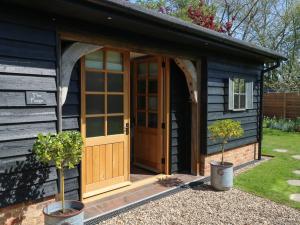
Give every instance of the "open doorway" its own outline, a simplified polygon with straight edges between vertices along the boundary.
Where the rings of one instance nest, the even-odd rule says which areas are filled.
[[[130,55],[131,76],[131,160],[130,165],[131,169],[130,180],[133,182],[150,177],[157,174],[165,173],[165,141],[166,138],[164,130],[166,125],[166,114],[167,110],[166,93],[166,59],[160,56],[156,56],[132,52]]]
[[[175,147],[169,142],[173,141],[173,134],[177,134],[178,140],[182,141],[184,135],[191,136],[187,133],[182,133],[182,129],[174,132],[172,124],[174,118],[170,102],[175,95],[171,99],[170,92],[170,76],[179,76],[176,82],[179,86],[174,85],[179,91],[187,86],[184,76],[178,67],[174,70],[173,60],[163,56],[132,52],[125,50],[111,48],[103,47],[82,57],[80,61],[80,74],[76,74],[80,89],[80,103],[81,107],[80,120],[80,129],[85,141],[84,151],[81,169],[82,177],[82,197],[86,198],[124,187],[145,179],[160,176],[168,175],[174,172],[181,171],[190,172],[190,155],[176,155],[182,162],[176,171],[170,165],[175,162],[174,157]],[[189,145],[182,145],[187,151],[191,151]],[[190,117],[188,109],[184,117]],[[179,108],[182,102],[175,102]],[[170,71],[170,60],[172,64],[172,71]],[[186,144],[191,140],[185,139]],[[188,97],[183,99],[187,101]]]

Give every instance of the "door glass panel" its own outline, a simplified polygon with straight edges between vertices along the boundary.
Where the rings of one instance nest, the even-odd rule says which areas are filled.
[[[146,80],[139,80],[138,83],[138,93],[141,94],[145,94],[146,90]]]
[[[102,117],[98,118],[86,118],[86,137],[93,137],[100,136],[104,136],[104,118]]]
[[[108,117],[107,134],[110,135],[118,134],[122,134],[124,133],[123,122],[123,116],[110,116],[112,117]]]
[[[105,113],[104,100],[104,95],[86,95],[86,114],[103,114]]]
[[[105,83],[104,85],[105,79],[105,75],[102,73],[86,72],[86,91],[91,91],[104,92],[105,88]]]
[[[108,95],[107,98],[107,102],[108,100],[107,104],[108,110],[107,108],[107,113],[123,113],[123,95]]]
[[[157,87],[158,85],[158,81],[156,80],[149,80],[148,85],[148,92],[152,94],[156,94],[158,89]]]
[[[148,127],[153,128],[157,128],[158,118],[157,119],[157,114],[155,113],[149,113],[148,116]]]
[[[107,51],[107,70],[116,71],[123,71],[123,58],[122,53],[115,51]]]
[[[149,75],[152,79],[152,77],[157,77],[158,73],[158,64],[156,63],[150,63],[149,66]]]
[[[138,112],[138,119],[137,117],[138,126],[140,126],[145,127],[146,125],[146,113],[142,112]]]
[[[94,52],[85,56],[85,66],[88,68],[97,69],[102,70],[103,68],[103,59],[104,61],[103,55],[103,51],[98,51]]]
[[[142,63],[138,64],[138,77],[141,78],[146,77],[147,73],[147,64],[145,63]]]
[[[157,98],[156,96],[152,96],[151,98],[149,95],[148,100],[148,110],[153,111],[157,111],[157,104],[158,106]]]
[[[146,97],[144,96],[138,96],[138,104],[137,105],[139,110],[145,110],[146,108]]]
[[[123,74],[107,74],[107,78],[108,92],[123,92]]]

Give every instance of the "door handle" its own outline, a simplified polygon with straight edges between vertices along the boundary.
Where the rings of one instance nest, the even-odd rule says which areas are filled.
[[[128,135],[129,135],[129,123],[126,123],[124,130],[125,130],[125,134]]]

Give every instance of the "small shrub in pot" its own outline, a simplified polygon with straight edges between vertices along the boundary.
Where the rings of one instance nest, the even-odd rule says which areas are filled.
[[[210,138],[214,141],[220,144],[222,154],[221,155],[221,162],[211,162],[211,184],[215,189],[220,190],[227,190],[231,188],[233,184],[233,164],[230,162],[224,162],[224,154],[225,146],[231,138],[237,138],[243,136],[244,132],[239,121],[235,121],[231,119],[224,120],[219,120],[210,125],[208,128],[210,134]]]
[[[53,162],[55,166],[59,171],[60,177],[61,191],[60,189],[61,202],[53,203],[44,208],[45,224],[59,224],[63,223],[76,224],[83,224],[83,210],[84,206],[81,202],[73,201],[65,201],[64,192],[64,169],[71,169],[80,163],[82,157],[82,153],[83,141],[80,133],[76,131],[64,131],[66,132],[61,132],[55,135],[48,134],[46,135],[39,134],[35,142],[33,147],[33,151],[36,155],[38,160],[43,163],[48,164]]]

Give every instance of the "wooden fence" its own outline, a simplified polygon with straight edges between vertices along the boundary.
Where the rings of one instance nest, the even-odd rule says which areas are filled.
[[[300,94],[298,93],[266,93],[265,95],[264,93],[263,110],[264,116],[282,118],[288,118],[293,119],[299,117],[300,117]]]

